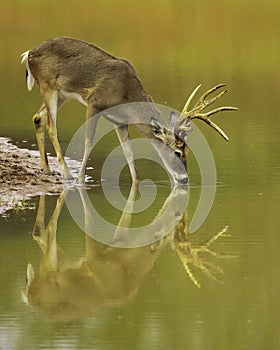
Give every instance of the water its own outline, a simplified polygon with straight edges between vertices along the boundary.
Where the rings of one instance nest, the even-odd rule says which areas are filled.
[[[199,168],[191,155],[189,161],[190,197],[186,214],[177,227],[175,238],[167,235],[161,245],[130,250],[106,250],[103,245],[89,238],[76,223],[64,204],[57,218],[57,229],[51,224],[52,248],[58,243],[59,274],[52,271],[55,255],[43,253],[47,244],[32,235],[37,215],[44,198],[33,198],[25,210],[10,211],[0,221],[1,254],[0,275],[0,349],[9,349],[278,349],[280,341],[278,329],[280,309],[279,294],[279,224],[278,211],[280,188],[280,148],[279,144],[280,124],[277,108],[278,96],[279,35],[278,14],[279,4],[275,1],[258,2],[258,7],[251,1],[200,1],[188,5],[184,1],[149,3],[144,7],[135,2],[112,2],[88,2],[82,7],[73,1],[66,4],[20,1],[14,2],[4,1],[1,12],[1,51],[0,66],[2,81],[0,88],[2,98],[1,115],[1,136],[9,137],[20,146],[34,148],[35,139],[31,117],[41,103],[37,89],[30,93],[26,91],[23,68],[18,59],[20,53],[38,44],[45,38],[59,34],[83,38],[133,62],[146,88],[158,102],[180,109],[192,89],[200,82],[205,90],[219,82],[226,82],[230,91],[220,103],[239,107],[240,112],[213,116],[213,120],[225,130],[231,139],[227,144],[206,125],[196,123],[207,139],[215,159],[217,174],[216,196],[209,215],[201,227],[193,234],[184,236],[194,214],[201,191]],[[107,155],[118,143],[113,133],[98,144],[89,165],[95,168],[88,173],[96,179],[87,192],[98,214],[115,226],[122,214],[106,200],[100,181],[100,170]],[[133,228],[152,222],[170,195],[168,176],[162,168],[140,159],[137,163],[141,179],[152,178],[157,184],[157,197],[150,208],[132,217]],[[62,109],[58,122],[60,139],[65,150],[75,131],[84,121],[84,108],[74,103],[70,103]],[[47,225],[55,209],[58,196],[45,196],[45,224]],[[127,199],[130,188],[130,179],[127,167],[121,175],[121,191]],[[32,275],[31,264],[36,277],[32,297],[26,293],[26,274]],[[107,231],[101,226],[95,226],[98,237],[106,237]],[[216,237],[209,247],[204,244]],[[77,26],[76,18],[84,18]],[[224,230],[221,236],[214,236]]]

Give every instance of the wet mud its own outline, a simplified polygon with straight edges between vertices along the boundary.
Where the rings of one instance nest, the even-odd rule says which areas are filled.
[[[45,193],[48,194],[53,194],[60,193],[64,187],[63,179],[61,174],[59,165],[55,157],[48,157],[50,167],[52,172],[48,175],[44,174],[41,168],[39,152],[37,151],[19,148],[11,143],[9,139],[0,137],[0,215],[15,207],[20,203],[29,199],[34,196]],[[77,173],[80,163],[77,161],[67,159],[67,163],[71,171]]]

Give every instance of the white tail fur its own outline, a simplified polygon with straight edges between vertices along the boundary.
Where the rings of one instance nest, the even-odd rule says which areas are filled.
[[[31,72],[29,67],[28,60],[29,51],[25,51],[21,56],[22,58],[21,62],[22,64],[24,63],[26,64],[26,68],[27,74],[26,79],[28,91],[31,91],[33,87],[34,83],[34,78]]]

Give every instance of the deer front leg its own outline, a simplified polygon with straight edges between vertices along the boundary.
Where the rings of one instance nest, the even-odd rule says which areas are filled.
[[[90,101],[87,108],[86,116],[85,135],[85,146],[82,164],[79,172],[78,179],[78,183],[80,184],[84,184],[85,182],[85,174],[87,162],[91,152],[93,145],[94,137],[97,123],[100,116],[96,114],[98,114],[99,110],[92,105]]]
[[[117,134],[124,154],[126,158],[128,164],[132,179],[132,183],[134,184],[138,184],[139,182],[139,177],[136,169],[134,163],[133,153],[128,132],[128,125],[122,125],[124,126],[119,126],[115,128]]]
[[[137,183],[133,182],[131,186],[131,187],[128,198],[122,213],[115,231],[113,239],[111,243],[108,244],[111,246],[126,247],[129,243],[129,227],[131,223],[133,211],[133,208],[137,192],[138,192],[138,181]]]

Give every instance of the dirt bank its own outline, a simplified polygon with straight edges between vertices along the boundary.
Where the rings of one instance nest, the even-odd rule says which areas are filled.
[[[0,137],[0,215],[8,210],[13,208],[21,202],[30,198],[30,197],[45,193],[60,193],[63,188],[63,183],[59,165],[55,157],[49,157],[49,162],[52,173],[51,175],[45,175],[41,169],[39,152],[26,149],[19,148],[11,143],[9,139]],[[67,163],[74,176],[77,172],[80,164],[79,162],[67,159]]]

